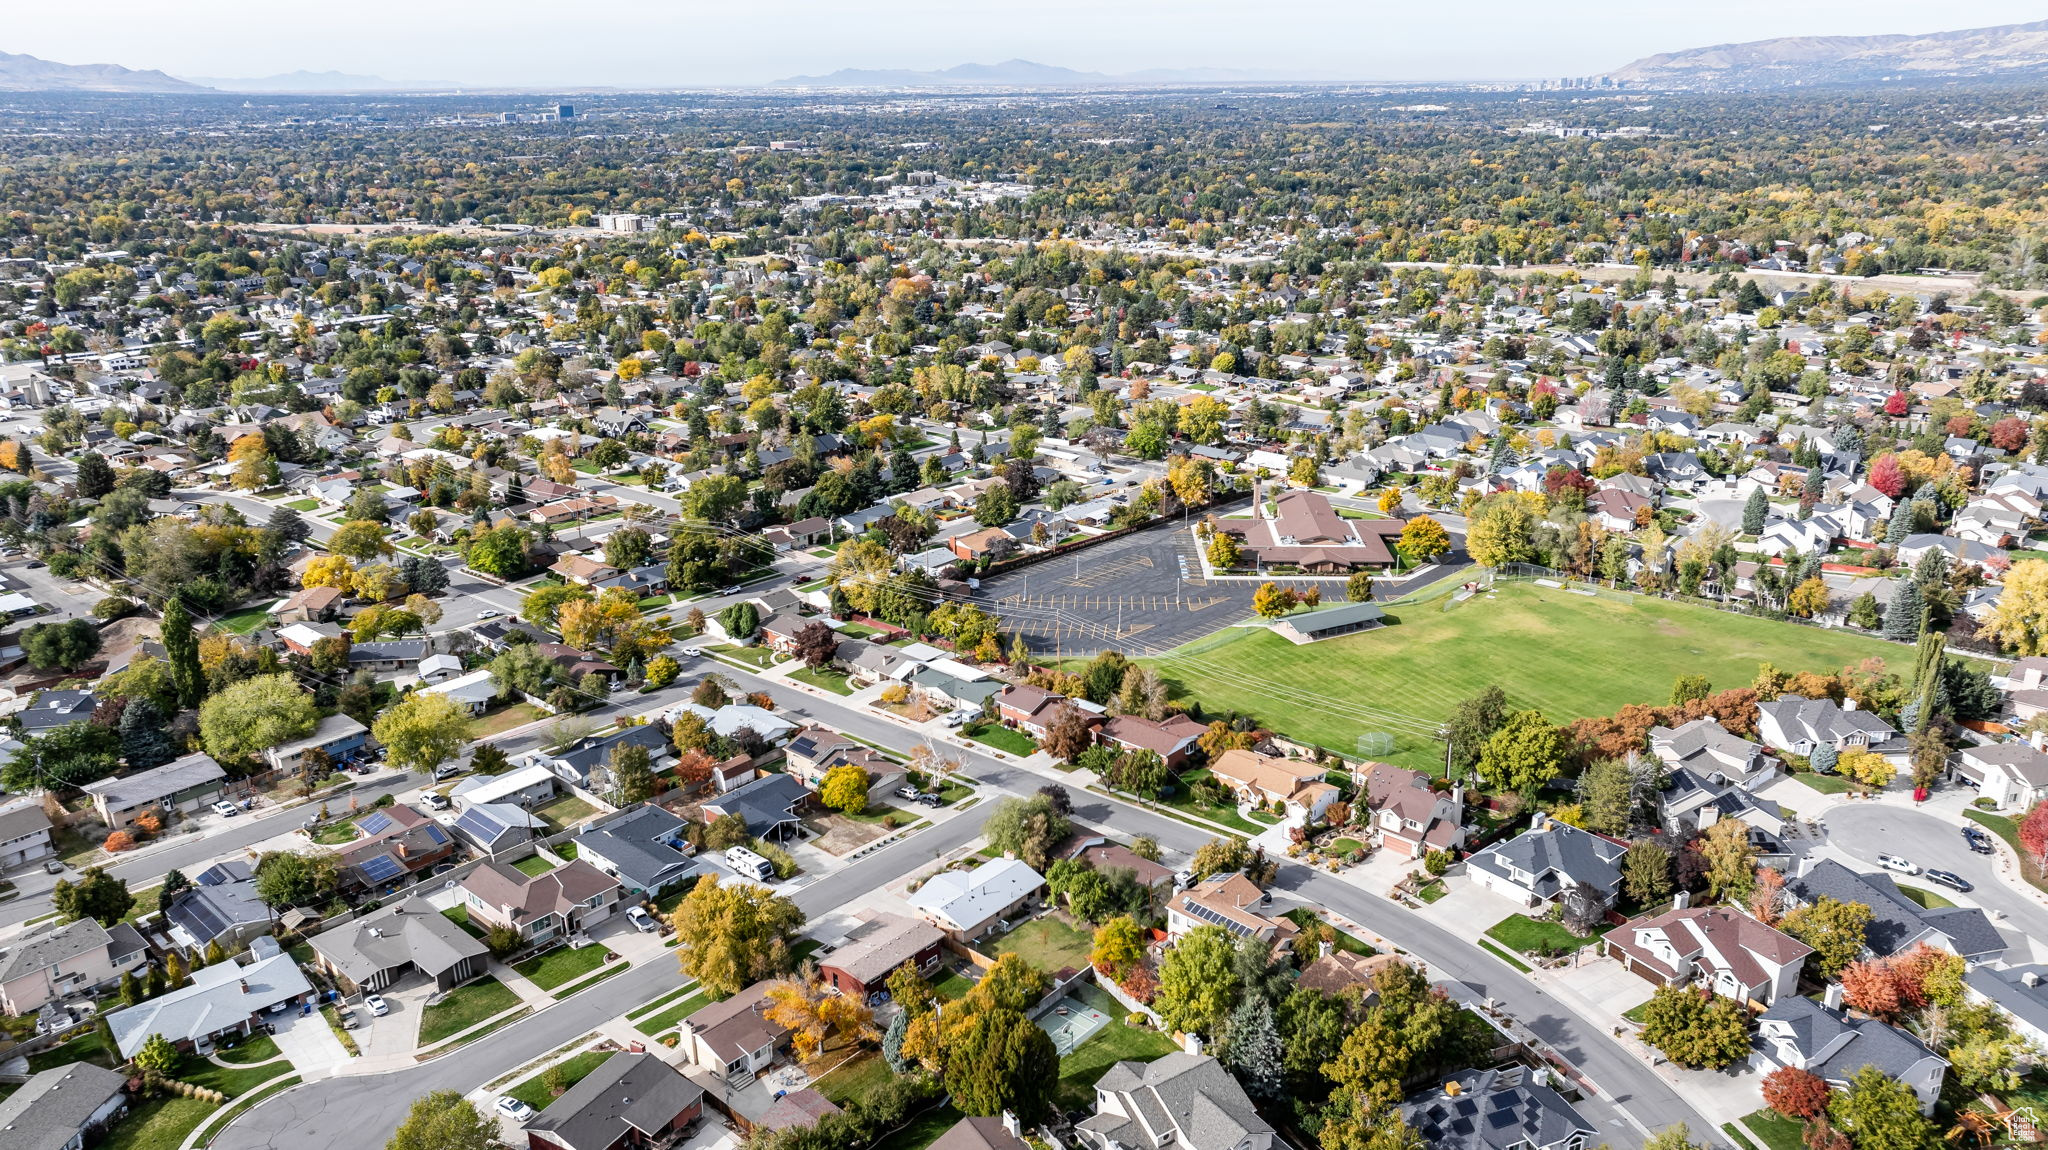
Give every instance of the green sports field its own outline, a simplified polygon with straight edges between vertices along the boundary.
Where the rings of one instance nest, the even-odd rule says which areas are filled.
[[[1178,699],[1198,699],[1210,712],[1241,710],[1286,735],[1348,754],[1357,753],[1360,734],[1391,733],[1396,746],[1381,758],[1422,769],[1441,768],[1443,749],[1421,730],[1439,723],[1457,701],[1498,683],[1516,708],[1538,707],[1556,722],[1611,712],[1630,702],[1664,703],[1678,674],[1706,674],[1717,689],[1748,685],[1765,660],[1786,671],[1833,671],[1876,655],[1898,668],[1911,661],[1911,649],[1854,633],[1809,627],[1637,596],[1588,596],[1518,582],[1443,609],[1447,599],[1393,608],[1390,626],[1300,647],[1257,627],[1226,630],[1145,662],[1166,674]]]

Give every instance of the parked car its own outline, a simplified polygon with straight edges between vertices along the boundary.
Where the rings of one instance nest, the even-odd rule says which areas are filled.
[[[423,803],[429,810],[438,811],[445,811],[451,809],[452,801],[447,795],[436,792],[428,792],[423,798]]]
[[[1970,849],[1975,853],[1986,854],[1994,853],[1994,848],[1989,834],[1982,829],[1972,826],[1962,827],[1962,835]]]
[[[627,918],[636,929],[644,933],[655,933],[659,931],[659,925],[653,917],[641,906],[635,905],[627,908],[625,912]]]
[[[896,794],[902,798],[915,801],[921,798],[923,792],[918,787],[909,784],[905,784],[897,789]]]
[[[44,861],[43,868],[47,874],[59,874],[63,873],[65,869],[65,864],[60,860],[54,859]]]
[[[535,1116],[535,1110],[526,1102],[510,1096],[500,1096],[496,1103],[496,1108],[499,1113],[517,1122],[524,1123]]]
[[[701,648],[694,646],[686,646],[682,648],[682,653],[691,657],[700,657],[704,654]]]
[[[497,618],[502,616],[502,612],[495,609],[487,609],[478,613],[477,619],[481,620],[485,620]]]
[[[1931,881],[1951,888],[1958,891],[1967,893],[1973,889],[1973,884],[1951,872],[1929,868],[1924,873],[1924,877]]]
[[[240,808],[233,803],[225,801],[217,801],[211,805],[212,812],[222,817],[232,817],[240,813]]]
[[[383,1017],[389,1014],[391,1008],[387,1000],[376,994],[370,994],[365,997],[364,1002],[365,1007],[375,1016]]]
[[[1909,875],[1919,875],[1923,873],[1923,868],[1908,860],[1898,856],[1887,854],[1879,854],[1877,861],[1880,866],[1889,870]]]
[[[925,793],[917,796],[916,801],[928,807],[937,808],[943,805],[942,801],[937,794],[929,793]]]

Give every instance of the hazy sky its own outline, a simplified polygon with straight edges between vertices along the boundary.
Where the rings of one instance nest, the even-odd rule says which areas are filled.
[[[1448,79],[1548,77],[1602,73],[1651,52],[1788,35],[1922,32],[2041,19],[2040,0],[1981,0],[1953,7],[1900,0],[1724,0],[1716,4],[1602,0],[1401,0],[1038,0],[1000,5],[959,0],[724,0],[610,0],[606,3],[517,0],[354,0],[336,5],[287,0],[98,0],[90,5],[16,4],[0,32],[0,49],[70,63],[113,63],[189,76],[252,77],[296,70],[336,70],[406,82],[548,87],[602,84],[657,87],[750,83],[847,67],[936,68],[1014,58],[1111,73],[1166,67],[1272,68],[1303,79]]]

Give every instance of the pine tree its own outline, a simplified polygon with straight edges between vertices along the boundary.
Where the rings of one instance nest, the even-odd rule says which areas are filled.
[[[76,494],[80,499],[98,499],[112,491],[115,485],[115,474],[104,456],[89,450],[80,456],[77,465],[74,482]]]
[[[881,1052],[890,1070],[897,1075],[908,1074],[910,1067],[903,1054],[902,1048],[911,1018],[908,1009],[897,1012],[885,1032],[881,1046]]]
[[[142,1001],[143,991],[142,985],[135,977],[132,971],[124,971],[120,979],[118,995],[123,1005],[132,1006]]]
[[[1901,642],[1914,642],[1920,635],[1923,623],[1924,606],[1919,586],[1911,580],[1901,580],[1885,610],[1882,633],[1886,639]]]
[[[1754,536],[1762,533],[1768,513],[1768,500],[1761,486],[1753,489],[1744,506],[1742,528],[1744,534]]]
[[[185,707],[197,707],[205,693],[205,681],[199,660],[198,641],[189,614],[178,597],[174,594],[166,602],[162,613],[161,634],[180,704]]]
[[[1271,1101],[1280,1097],[1284,1091],[1283,1066],[1285,1052],[1278,1033],[1271,1005],[1263,994],[1248,994],[1232,1015],[1228,1025],[1224,1061],[1236,1075],[1248,1094],[1258,1101]]]
[[[1911,534],[1914,525],[1915,515],[1912,505],[1898,502],[1895,506],[1885,537],[1885,544],[1895,547],[1901,543]]]
[[[154,704],[144,697],[137,697],[130,700],[122,714],[118,729],[123,755],[131,769],[144,770],[160,766],[176,758],[176,751],[164,729],[165,725]]]

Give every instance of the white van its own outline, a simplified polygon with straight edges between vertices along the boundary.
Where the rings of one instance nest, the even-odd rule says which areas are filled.
[[[773,865],[766,859],[745,847],[736,846],[726,849],[723,857],[726,864],[741,875],[763,881],[771,881],[775,876]]]

